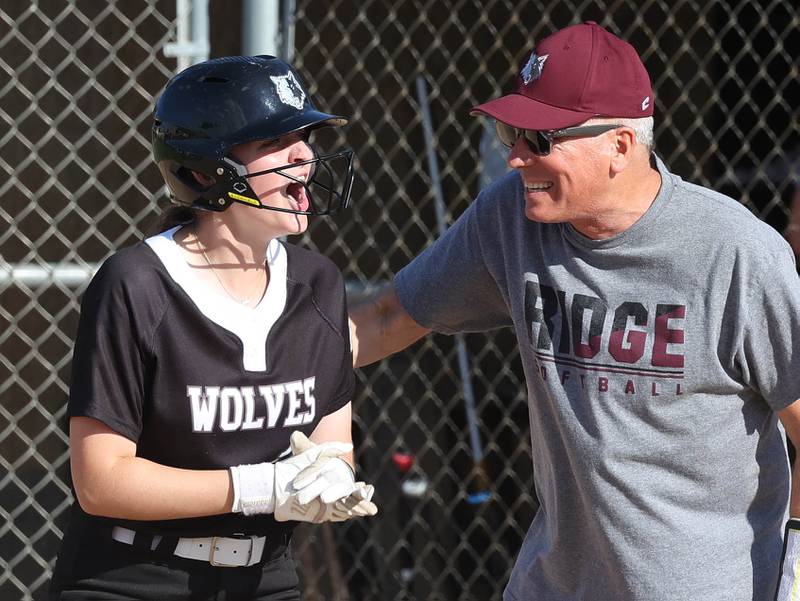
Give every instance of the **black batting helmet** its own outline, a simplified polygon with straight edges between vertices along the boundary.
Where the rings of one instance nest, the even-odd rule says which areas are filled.
[[[220,212],[235,202],[255,207],[309,215],[332,214],[348,205],[353,177],[352,152],[348,149],[321,157],[313,147],[314,159],[256,173],[248,173],[246,167],[228,154],[232,146],[255,140],[273,140],[292,133],[327,126],[340,126],[348,123],[345,118],[321,112],[316,109],[296,72],[285,61],[264,55],[224,57],[193,65],[170,79],[156,104],[152,131],[153,155],[170,191],[171,200],[176,204]],[[273,171],[305,187],[309,203],[308,210],[303,211],[264,205],[249,185],[248,178]],[[283,171],[312,163],[312,174],[306,182]],[[208,186],[200,185],[191,171],[203,174],[214,182]]]

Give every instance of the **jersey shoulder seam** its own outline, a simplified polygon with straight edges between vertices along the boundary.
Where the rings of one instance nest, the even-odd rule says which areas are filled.
[[[146,339],[147,351],[151,357],[155,355],[156,342],[155,342],[157,334],[165,320],[166,316],[174,309],[173,304],[166,301],[167,295],[166,287],[171,286],[177,286],[171,278],[166,274],[158,274],[163,288],[159,301],[164,310],[160,312],[160,318],[154,323],[151,334]],[[156,272],[166,269],[159,259],[154,265]],[[155,252],[147,245],[145,245],[150,253],[157,258]]]
[[[313,307],[323,320],[333,329],[337,336],[343,339],[342,333],[341,331],[322,309],[316,297],[314,288],[307,283],[299,281],[287,276],[287,283],[304,287],[310,290],[310,297]]]
[[[321,318],[329,325],[339,338],[345,339],[341,329],[337,326],[335,322],[322,307],[317,296],[317,290],[309,281],[298,279],[292,276],[292,258],[307,264],[304,268],[309,268],[321,271],[325,279],[335,272],[338,287],[342,287],[341,276],[335,264],[326,256],[314,251],[294,245],[283,243],[287,253],[287,263],[288,261],[286,280],[288,284],[301,286],[309,290],[312,305]],[[338,288],[332,288],[330,292],[334,293]]]

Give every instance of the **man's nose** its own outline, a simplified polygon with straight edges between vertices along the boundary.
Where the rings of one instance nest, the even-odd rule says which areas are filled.
[[[530,149],[523,136],[519,136],[509,151],[507,162],[508,166],[513,169],[517,169],[529,166],[536,156]]]

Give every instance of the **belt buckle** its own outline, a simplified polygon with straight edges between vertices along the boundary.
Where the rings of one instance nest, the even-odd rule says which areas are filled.
[[[209,559],[209,563],[213,566],[218,567],[244,567],[248,565],[252,557],[254,537],[243,536],[239,537],[212,537],[211,550]],[[249,540],[249,544],[247,558],[242,564],[229,564],[216,561],[215,555],[217,550],[217,541],[225,538],[236,540]]]

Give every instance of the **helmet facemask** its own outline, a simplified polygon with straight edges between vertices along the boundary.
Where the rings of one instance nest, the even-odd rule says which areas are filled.
[[[315,148],[310,145],[315,158],[247,174],[245,166],[228,157],[224,161],[235,169],[238,177],[232,183],[226,195],[232,200],[253,207],[301,215],[332,215],[348,207],[354,178],[353,159],[353,151],[348,149],[320,156]],[[294,184],[301,185],[310,204],[306,210],[299,210],[277,206],[271,206],[268,199],[259,199],[247,180],[275,172],[289,180]],[[311,165],[311,170],[305,181],[290,172],[306,165]]]

